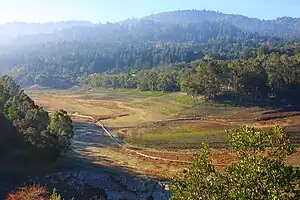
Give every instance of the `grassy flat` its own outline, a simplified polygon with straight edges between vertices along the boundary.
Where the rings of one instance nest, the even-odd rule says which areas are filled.
[[[216,147],[224,147],[226,139],[225,130],[235,127],[247,124],[252,124],[258,127],[267,128],[276,125],[282,125],[292,128],[295,142],[299,137],[297,133],[299,122],[297,113],[290,114],[277,112],[274,110],[252,106],[243,106],[227,103],[205,102],[199,98],[193,98],[179,92],[175,93],[153,92],[145,92],[134,89],[96,89],[88,90],[80,88],[65,90],[58,90],[48,89],[27,91],[30,96],[40,105],[51,111],[61,109],[67,110],[68,112],[91,116],[98,119],[105,119],[100,121],[110,128],[127,142],[136,146],[144,146],[162,149],[167,148],[172,148],[193,149],[199,147],[202,142],[207,141]],[[181,118],[193,118],[196,117],[201,120],[174,122],[171,123],[167,120]]]

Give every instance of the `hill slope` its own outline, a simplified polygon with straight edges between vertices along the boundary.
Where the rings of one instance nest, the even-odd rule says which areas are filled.
[[[13,39],[20,36],[28,35],[45,34],[54,33],[54,32],[69,28],[81,26],[88,27],[93,25],[92,23],[84,21],[61,21],[63,22],[51,23],[53,22],[45,23],[33,23],[15,22],[3,24],[0,25],[0,35],[1,37],[5,37],[11,39]]]
[[[228,14],[213,11],[199,10],[185,10],[183,11],[166,12],[150,15],[142,18],[142,20],[152,20],[159,23],[168,24],[184,24],[197,23],[203,21],[211,21],[209,22],[218,21],[225,21],[234,25],[247,31],[263,33],[264,34],[282,36],[294,36],[300,34],[300,18],[285,17],[279,18],[272,20],[262,20],[255,18],[250,18],[242,15]]]

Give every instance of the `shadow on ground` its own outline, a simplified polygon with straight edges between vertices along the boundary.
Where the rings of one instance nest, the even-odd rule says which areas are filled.
[[[239,94],[231,93],[228,93],[214,97],[212,101],[216,102],[233,106],[254,107],[269,108],[278,109],[284,111],[300,111],[300,107],[299,102],[295,99],[286,99],[280,100],[272,98],[262,99],[255,99],[254,100],[252,96],[247,96]]]
[[[104,199],[126,199],[130,200],[139,199],[154,199],[161,200],[170,198],[170,193],[165,189],[166,180],[154,180],[146,177],[140,174],[132,173],[132,171],[125,167],[109,166],[105,166],[93,163],[93,160],[87,159],[83,157],[75,152],[71,152],[72,156],[62,157],[57,161],[55,165],[47,165],[31,166],[18,164],[19,167],[10,167],[6,164],[6,168],[2,168],[0,173],[1,177],[0,186],[0,199],[5,199],[9,191],[13,191],[20,187],[27,185],[39,184],[44,185],[51,191],[56,188],[61,195],[66,199],[71,199],[73,196],[76,199],[87,199],[94,195],[100,195]],[[96,159],[108,159],[104,157],[99,157]]]
[[[66,200],[75,197],[75,199],[90,199],[93,195],[100,199],[108,199],[117,200],[121,199],[136,200],[149,199],[166,200],[170,198],[170,193],[167,189],[167,180],[155,180],[147,177],[141,174],[133,173],[132,169],[122,166],[105,166],[94,162],[101,160],[107,163],[114,163],[110,158],[103,156],[84,156],[75,151],[71,150],[66,156],[61,157],[53,164],[38,163],[35,165],[30,165],[23,163],[5,163],[0,165],[0,199],[5,199],[9,191],[14,191],[18,188],[27,185],[40,184],[45,185],[51,192],[55,187]],[[79,148],[82,152],[87,146],[101,148],[112,147],[115,145],[98,127],[85,124],[75,124],[75,134],[72,149]]]

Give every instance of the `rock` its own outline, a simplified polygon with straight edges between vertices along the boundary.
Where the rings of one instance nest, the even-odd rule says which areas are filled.
[[[41,183],[48,186],[52,189],[55,188],[60,192],[66,191],[68,192],[62,193],[62,196],[66,195],[69,197],[75,197],[75,199],[97,199],[106,200],[104,199],[115,200],[125,199],[132,200],[167,200],[171,198],[171,193],[165,190],[164,184],[147,178],[136,177],[129,175],[112,175],[109,173],[104,172],[86,171],[81,171],[77,172],[67,172],[51,174],[44,177],[37,183]],[[41,181],[43,178],[43,183]]]
[[[153,200],[169,200],[171,197],[171,193],[165,192],[166,193],[158,192],[153,192],[152,196],[153,198]]]

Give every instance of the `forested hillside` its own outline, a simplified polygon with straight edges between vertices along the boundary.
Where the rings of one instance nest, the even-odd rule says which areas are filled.
[[[38,23],[34,23],[14,22],[0,25],[0,35],[2,38],[4,37],[11,40],[20,36],[29,35],[42,34],[53,33],[60,30],[74,27],[83,26],[90,26],[94,25],[89,22],[79,21],[66,21],[68,22],[63,22],[53,23],[51,22],[42,24]],[[0,40],[0,42],[5,42],[5,40]]]
[[[138,71],[158,67],[170,67],[174,65],[189,63],[207,57],[216,60],[252,59],[257,57],[275,53],[293,56],[299,52],[297,34],[298,19],[287,18],[268,21],[253,19],[238,15],[229,15],[208,11],[178,11],[174,12],[158,14],[139,19],[126,20],[119,23],[95,24],[68,22],[74,25],[52,33],[39,32],[39,34],[28,35],[24,28],[24,34],[13,41],[1,44],[0,59],[1,72],[13,74],[22,85],[28,86],[38,84],[53,87],[71,86],[78,83],[82,78],[94,73],[112,74],[125,73],[134,73]],[[4,27],[0,26],[0,34]]]
[[[168,12],[155,14],[147,16],[142,19],[149,20],[153,20],[159,23],[170,24],[184,24],[197,23],[203,21],[217,22],[223,21],[231,24],[246,31],[255,32],[266,35],[281,36],[299,36],[300,32],[300,18],[283,17],[271,20],[261,20],[257,18],[250,18],[242,15],[230,14],[226,14],[218,12],[212,11],[200,10],[184,10],[182,11]]]

